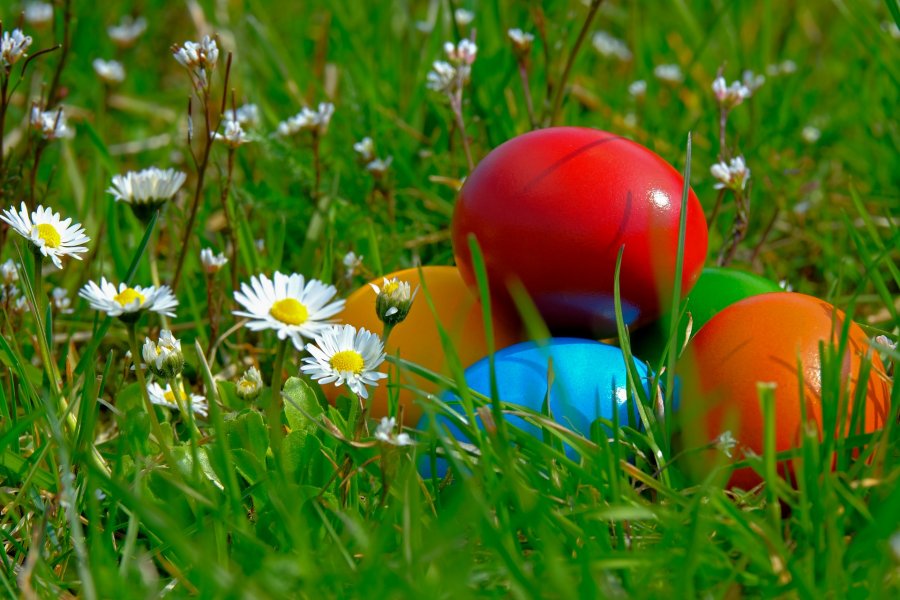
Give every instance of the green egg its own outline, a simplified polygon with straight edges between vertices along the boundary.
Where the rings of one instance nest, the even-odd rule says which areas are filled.
[[[782,291],[777,283],[754,274],[730,268],[708,267],[703,269],[696,283],[686,298],[686,314],[677,327],[679,334],[678,340],[680,349],[684,342],[684,338],[688,322],[687,313],[692,316],[692,334],[694,334],[717,313],[734,303],[749,297],[772,292]],[[661,319],[632,334],[632,351],[635,356],[653,365],[659,362],[662,357],[669,334]]]

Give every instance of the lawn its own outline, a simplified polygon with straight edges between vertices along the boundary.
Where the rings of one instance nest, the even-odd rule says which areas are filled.
[[[900,331],[900,4],[895,0],[782,2],[533,0],[225,1],[85,3],[7,1],[0,4],[0,211],[0,591],[12,598],[205,597],[890,598],[900,595],[900,389],[894,383]],[[672,182],[658,208],[670,217],[661,230],[632,232],[603,250],[573,233],[661,177]],[[517,185],[573,141],[530,137],[565,125],[610,132],[585,165],[541,184],[550,201],[535,216]],[[603,296],[604,325],[561,322],[545,299],[568,303],[580,291]],[[717,422],[708,415],[710,377],[722,388],[746,384],[753,393],[725,395],[733,410]],[[491,184],[489,153],[513,138],[533,139]],[[527,342],[539,376],[527,380],[506,347]],[[777,296],[801,312],[728,312]],[[722,349],[734,330],[756,345],[741,355]],[[727,274],[724,283],[692,288],[703,267]],[[581,338],[547,354],[548,336]],[[508,268],[525,282],[506,289],[500,276]],[[552,385],[566,386],[571,405],[551,396]],[[635,260],[639,245],[666,250]],[[638,216],[653,195],[636,193]]]

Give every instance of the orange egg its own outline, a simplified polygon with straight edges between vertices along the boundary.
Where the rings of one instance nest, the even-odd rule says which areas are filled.
[[[464,368],[486,356],[488,352],[484,334],[481,304],[463,280],[456,267],[440,266],[422,267],[422,273],[440,323],[447,331]],[[385,350],[388,355],[395,355],[438,373],[449,374],[435,318],[426,301],[421,288],[405,320],[393,328]],[[350,294],[344,309],[337,317],[340,321],[381,334],[384,327],[375,312],[376,293],[368,284]],[[492,307],[496,351],[519,341],[517,321],[501,309]],[[414,402],[414,391],[400,387],[399,400],[406,424],[416,424],[423,412]],[[377,418],[388,415],[388,390],[384,379],[372,392],[372,417]],[[434,385],[420,377],[401,371],[399,380],[391,383],[403,386],[410,385],[429,393],[438,392]],[[418,269],[408,269],[385,275],[408,282],[413,290],[421,284]],[[347,392],[347,388],[326,384],[321,387],[331,403],[340,395]],[[389,366],[386,361],[380,368],[381,372],[389,373]],[[383,280],[379,278],[372,282],[380,286]]]
[[[737,444],[733,451],[734,460],[741,460],[751,453],[763,454],[764,421],[757,388],[757,382],[774,383],[776,451],[780,452],[799,446],[802,426],[801,400],[805,405],[807,418],[814,421],[822,434],[823,406],[819,345],[836,350],[846,318],[844,313],[822,300],[798,293],[776,292],[748,298],[730,306],[713,317],[694,337],[678,365],[684,387],[680,409],[685,447],[696,448],[709,444],[725,431],[730,431]],[[869,433],[884,426],[889,412],[890,381],[878,356],[871,351],[866,334],[857,324],[850,322],[846,354],[841,361],[841,398],[849,398],[843,431],[847,433],[862,359],[870,353],[872,365],[867,379],[864,430]],[[749,489],[762,480],[752,468],[735,469],[729,481],[730,486]],[[711,456],[704,452],[702,470],[708,470]],[[793,469],[781,463],[778,471],[789,476]],[[828,393],[825,401],[833,402],[836,394]],[[836,413],[834,407],[824,413]]]

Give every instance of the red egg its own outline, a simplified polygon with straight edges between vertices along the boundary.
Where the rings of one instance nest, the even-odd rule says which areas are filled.
[[[509,140],[487,155],[465,181],[456,205],[452,227],[453,241],[458,267],[469,285],[475,285],[468,239],[474,233],[483,253],[493,295],[504,299],[509,280],[520,279],[554,333],[608,337],[616,333],[613,294],[617,253],[624,246],[620,283],[625,322],[635,327],[655,319],[668,304],[674,280],[683,179],[679,172],[657,155],[641,145],[606,132],[584,128],[562,127],[534,131]],[[707,249],[707,227],[700,203],[691,190],[688,200],[682,291],[687,292],[701,272]]]
[[[798,447],[802,424],[801,401],[805,406],[807,419],[815,421],[821,434],[823,427],[823,399],[819,344],[837,346],[846,320],[845,314],[822,300],[798,293],[774,292],[748,298],[719,311],[693,338],[677,367],[684,384],[680,409],[686,448],[706,446],[727,430],[737,442],[733,458],[740,461],[751,452],[762,456],[765,424],[757,390],[757,382],[774,383],[776,452]],[[857,324],[850,322],[846,351],[841,362],[841,381],[849,398],[844,431],[848,431],[861,362],[867,354],[871,354],[872,367],[866,382],[864,432],[872,432],[885,425],[889,409],[890,381],[877,354],[872,354],[866,334]],[[733,472],[728,485],[748,489],[762,481],[753,469],[746,467]],[[712,458],[704,453],[700,471],[707,471]],[[778,466],[782,474],[789,475],[793,467],[783,464]],[[834,393],[825,394],[826,402],[834,402]]]

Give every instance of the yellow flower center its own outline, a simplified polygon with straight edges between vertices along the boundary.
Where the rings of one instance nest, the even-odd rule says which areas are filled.
[[[256,387],[256,384],[254,382],[247,380],[242,380],[239,382],[239,386],[243,389],[251,389]]]
[[[36,226],[38,237],[44,241],[45,246],[52,248],[58,248],[61,243],[61,237],[58,231],[53,225],[47,223],[37,224]]]
[[[164,399],[170,403],[174,403],[175,401],[175,397],[172,391],[170,390],[166,390],[163,395]]]
[[[309,315],[306,307],[294,298],[287,298],[278,301],[273,304],[269,312],[271,316],[283,323],[296,326],[301,325],[307,321]]]
[[[399,281],[393,280],[387,283],[383,288],[382,293],[386,295],[392,295],[398,290],[399,286]]]
[[[139,300],[139,305],[142,305],[146,300],[145,296],[130,287],[129,287],[113,297],[113,300],[117,302],[124,307],[130,304],[135,300]]]
[[[330,364],[332,368],[339,372],[352,372],[356,374],[361,373],[365,365],[364,360],[360,353],[353,350],[346,350],[336,353],[330,360]]]

